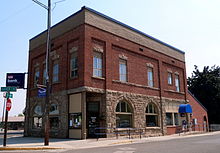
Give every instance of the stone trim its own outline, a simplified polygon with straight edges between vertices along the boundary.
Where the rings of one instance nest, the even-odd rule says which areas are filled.
[[[158,88],[147,86],[142,85],[128,82],[124,82],[117,80],[112,80],[112,82],[117,83],[124,84],[137,87],[146,88],[154,90],[159,90],[159,88]]]
[[[179,75],[179,73],[177,72],[173,73],[176,75]]]
[[[154,66],[154,65],[150,63],[146,63],[147,67],[153,68]]]
[[[69,53],[72,53],[78,51],[78,47],[72,47],[69,51]]]
[[[93,50],[94,51],[98,52],[103,53],[104,51],[102,47],[97,45],[94,45]]]
[[[167,72],[172,73],[173,73],[171,69],[167,69]]]
[[[119,58],[125,60],[127,60],[129,58],[123,54],[119,54]]]
[[[90,78],[101,80],[105,80],[105,78],[101,77],[93,76]]]

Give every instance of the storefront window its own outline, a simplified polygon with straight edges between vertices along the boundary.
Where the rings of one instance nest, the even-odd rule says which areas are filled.
[[[59,126],[59,117],[49,117],[50,125],[51,130],[52,129],[60,127]]]
[[[42,117],[34,117],[33,120],[33,128],[41,128],[42,126]]]
[[[166,125],[173,125],[172,113],[166,113]]]
[[[81,128],[82,117],[82,113],[72,113],[71,115],[70,113],[69,120],[69,127],[72,128]]]
[[[119,128],[127,128],[132,127],[132,114],[130,106],[125,102],[119,102],[116,108],[116,127]]]

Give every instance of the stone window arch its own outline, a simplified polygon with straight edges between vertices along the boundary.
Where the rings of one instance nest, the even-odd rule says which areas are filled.
[[[119,128],[127,128],[132,127],[132,109],[130,105],[125,101],[121,101],[117,104],[116,109],[116,127]]]
[[[145,114],[146,118],[146,127],[157,127],[159,126],[158,121],[159,123],[159,115],[158,111],[159,113],[157,106],[153,103],[152,102],[148,104],[146,108]]]

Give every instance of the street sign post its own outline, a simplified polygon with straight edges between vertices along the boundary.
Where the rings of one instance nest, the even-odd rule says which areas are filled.
[[[15,87],[1,87],[1,92],[16,92],[17,90],[17,88]]]

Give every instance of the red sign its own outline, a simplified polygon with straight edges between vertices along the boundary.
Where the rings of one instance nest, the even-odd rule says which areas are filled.
[[[10,111],[12,105],[11,100],[12,99],[7,99],[6,108],[7,111]]]

